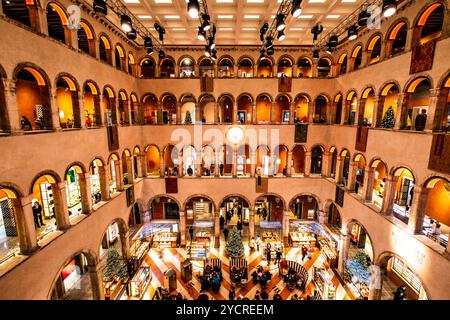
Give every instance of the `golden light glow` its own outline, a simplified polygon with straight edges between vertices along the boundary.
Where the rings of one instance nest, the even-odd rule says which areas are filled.
[[[69,168],[68,172],[70,169],[74,169],[77,173],[83,173],[83,169],[79,166],[77,165],[72,166],[71,168]]]
[[[383,90],[381,94],[383,96],[387,96],[387,95],[391,89],[392,88],[396,85],[393,83],[386,85]]]
[[[326,61],[331,65],[332,62],[330,58],[326,57],[324,57],[319,60],[325,60]]]
[[[341,152],[340,156],[342,157],[346,157],[348,153],[348,151],[349,150],[345,149]]]
[[[342,64],[347,55],[346,53],[345,53],[341,55],[338,62],[341,64]]]
[[[334,97],[334,102],[337,102],[335,103],[340,102],[338,101],[342,98],[342,94],[337,94],[335,98]]]
[[[356,58],[358,54],[362,48],[363,47],[359,45],[359,46],[356,47],[353,52],[352,55],[353,58]]]
[[[103,43],[105,47],[105,48],[109,50],[111,47],[109,41],[106,37],[102,35],[100,38],[100,39]]]
[[[45,86],[46,84],[45,80],[41,74],[36,70],[34,68],[28,67],[24,67],[24,71],[25,70],[31,73],[36,80],[39,86]]]
[[[424,26],[429,17],[433,11],[437,8],[443,4],[440,3],[436,3],[432,5],[422,14],[422,15],[420,19],[419,18],[418,26]]]
[[[125,149],[123,153],[124,153],[126,157],[130,157],[131,155],[130,151],[127,149]]]
[[[72,91],[76,91],[76,87],[74,82],[73,81],[73,80],[66,76],[61,77],[63,78],[68,85],[71,92]]]
[[[124,101],[128,100],[127,99],[127,98],[126,94],[122,91],[121,90],[120,95],[121,99]]]
[[[34,0],[27,0],[25,1],[26,5],[33,5],[34,4]]]
[[[110,160],[108,161],[115,160],[113,161],[118,161],[119,159],[117,155],[116,154],[112,154],[110,157]]]
[[[331,147],[329,151],[331,153],[332,153],[337,149],[335,147]]]
[[[128,56],[131,64],[135,64],[135,59],[133,55],[133,54],[130,53]]]
[[[396,37],[399,31],[402,27],[406,25],[406,23],[404,22],[399,22],[394,28],[391,33],[389,37],[390,40],[395,40]]]
[[[3,192],[9,199],[13,199],[17,198],[16,193],[14,191],[7,188],[4,188],[0,187],[0,196]]]
[[[355,91],[351,91],[347,96],[347,100],[350,101],[356,93]]]
[[[365,99],[367,99],[368,95],[373,91],[373,89],[369,87],[370,88],[366,88],[363,93],[362,97]]]
[[[416,79],[409,85],[407,92],[410,93],[414,93],[418,85],[422,83],[423,81],[428,80],[428,79],[424,77],[420,77]]]
[[[140,151],[139,147],[135,147],[133,151],[134,155],[138,155],[140,152]]]
[[[91,168],[93,163],[94,165],[94,163],[98,166],[103,166],[103,162],[102,160],[97,158],[98,159],[95,159],[92,161]]]
[[[131,94],[131,98],[133,102],[137,102],[137,97],[133,94]]]
[[[55,3],[50,3],[49,5],[54,9],[55,9],[59,16],[63,25],[67,25],[68,24],[68,20],[64,9],[63,9],[58,5]]]
[[[123,49],[120,45],[116,45],[116,48],[119,53],[120,58],[124,58],[124,53]]]
[[[381,39],[379,35],[375,36],[370,42],[368,47],[368,51],[372,51],[373,50],[375,45],[377,42],[377,41]]]
[[[446,83],[445,81],[444,87],[450,87],[450,77],[448,79],[447,77]]]
[[[83,28],[86,34],[87,38],[87,39],[92,40],[93,38],[93,34],[89,26],[84,22],[80,22],[81,27]]]
[[[114,98],[114,94],[111,88],[107,87],[105,87],[105,89],[107,92],[109,98]]]
[[[96,86],[92,83],[91,82],[87,82],[88,87],[90,88],[91,92],[93,95],[97,95],[98,94]]]

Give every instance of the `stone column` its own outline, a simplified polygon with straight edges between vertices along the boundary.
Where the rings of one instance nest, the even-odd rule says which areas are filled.
[[[237,176],[237,145],[233,145],[233,149],[232,166],[232,174],[233,178],[236,178]]]
[[[348,116],[348,110],[349,104],[347,99],[343,97],[342,101],[341,116],[341,120],[340,125],[344,125],[347,124]]]
[[[404,93],[399,93],[398,98],[398,102],[397,111],[395,119],[395,124],[394,129],[397,130],[403,129],[407,127],[408,105],[409,97]]]
[[[19,242],[20,252],[25,255],[29,255],[36,251],[38,247],[33,215],[32,210],[32,195],[28,195],[20,199],[11,199],[12,205],[14,209]]]
[[[440,90],[438,89],[430,89],[429,108],[428,108],[426,124],[425,131],[430,132],[432,132],[436,127],[436,130],[438,126],[435,126],[435,120],[437,116],[438,115],[442,114],[442,111],[443,107],[447,107],[446,100],[442,99],[440,99]],[[442,101],[444,103],[438,103]]]
[[[289,221],[290,215],[289,211],[283,211],[282,222],[282,232],[283,242],[286,247],[288,245],[289,227]]]
[[[51,184],[52,191],[55,211],[56,224],[57,224],[59,230],[67,230],[70,226],[70,221],[68,211],[67,199],[66,188],[66,183],[64,182],[57,183]]]
[[[421,234],[423,230],[423,221],[424,223],[426,205],[427,205],[428,196],[430,189],[416,185],[415,184],[414,189],[412,204],[410,210],[410,214],[408,224],[408,229],[415,234]]]
[[[90,173],[88,172],[86,173],[78,173],[78,178],[80,190],[81,197],[81,201],[83,214],[89,215],[88,214],[92,213],[92,208],[93,204],[91,192],[90,179]]]
[[[372,167],[365,167],[363,191],[363,198],[366,203],[370,203],[372,200],[373,189],[375,176],[375,169]]]
[[[103,165],[98,167],[99,173],[100,186],[101,196],[102,201],[107,201],[111,198],[110,197],[109,180],[107,167]]]
[[[255,235],[255,213],[253,209],[250,209],[249,212],[249,239],[251,240]]]
[[[330,108],[329,114],[327,111],[327,115],[329,116],[329,119],[327,120],[329,124],[336,124],[337,108],[337,102],[334,101],[330,102]]]
[[[323,177],[330,177],[332,168],[331,169],[332,161],[332,155],[329,151],[325,151],[323,155],[322,172]]]
[[[350,164],[349,176],[347,184],[347,187],[346,187],[348,191],[353,192],[355,191],[356,179],[356,175],[358,167],[358,163],[359,162],[355,161]]]
[[[381,125],[381,121],[382,113],[384,105],[384,98],[378,95],[374,95],[373,100],[373,105],[374,105],[373,109],[372,122],[371,127],[373,128],[380,127]]]
[[[255,173],[257,161],[256,160],[257,154],[256,152],[252,152],[251,155],[251,169],[250,176],[253,177],[255,176]]]
[[[116,189],[118,192],[124,190],[123,180],[123,176],[122,167],[120,161],[121,160],[115,160],[114,163],[116,178]]]
[[[141,177],[146,177],[148,174],[147,169],[146,152],[142,152],[139,154],[140,158],[140,165]]]
[[[29,10],[31,25],[33,29],[39,33],[40,33],[44,34],[48,36],[48,25],[47,20],[46,9],[44,8],[40,8],[35,4],[31,5],[27,5],[28,10]]]
[[[312,78],[317,78],[318,76],[318,64],[317,60],[314,60],[311,67]]]
[[[253,103],[252,108],[252,124],[257,124],[257,110],[256,99]]]
[[[179,177],[183,177],[184,176],[183,169],[183,159],[182,152],[179,152],[178,155],[178,175]]]
[[[102,277],[102,273],[99,267],[99,263],[95,265],[89,265],[87,266],[93,294],[93,300],[104,300],[103,281]]]
[[[312,152],[308,151],[306,152],[305,153],[305,176],[309,176],[311,173],[311,153]]]
[[[238,107],[236,102],[233,102],[233,113],[232,118],[233,116],[232,123],[234,123],[234,124],[238,122],[238,116],[237,118],[238,111]],[[224,119],[222,119],[222,122],[224,122]]]
[[[85,100],[85,96],[82,92],[78,92],[78,100],[80,112],[80,126],[82,129],[86,129],[87,128],[86,124],[86,120],[85,103],[84,105]],[[94,112],[95,114],[95,109]]]
[[[61,130],[60,123],[59,113],[59,109],[57,103],[57,101],[56,88],[51,90],[49,102],[50,102],[50,106],[52,121],[53,128],[58,131],[59,130]]]
[[[219,248],[220,246],[220,213],[221,212],[217,211],[214,216],[214,246],[215,248]]]
[[[219,122],[219,111],[220,107],[217,101],[216,103],[215,101],[214,106],[214,124],[218,124]]]
[[[393,209],[396,191],[397,181],[398,183],[399,176],[394,176],[390,175],[386,177],[385,191],[384,193],[382,206],[381,213],[385,215],[393,215]]]
[[[272,101],[270,104],[270,113],[269,122],[270,124],[274,124],[275,123],[274,114],[274,110],[275,110],[277,106],[277,102],[276,101]]]
[[[337,160],[336,171],[335,178],[336,184],[339,184],[341,180],[343,173],[343,162],[344,162],[342,157],[341,156],[337,156]]]
[[[126,164],[127,172],[128,182],[129,184],[133,184],[134,183],[134,179],[133,168],[132,156],[127,156],[126,159]]]
[[[293,125],[295,121],[294,115],[296,107],[295,100],[294,100],[290,103],[289,124]]]
[[[339,249],[338,270],[339,273],[342,277],[344,273],[345,261],[347,260],[348,256],[348,252],[350,245],[350,235],[342,235],[340,236]]]
[[[311,101],[309,101],[308,104],[308,123],[312,124],[313,122],[315,110],[315,103],[314,103]]]
[[[196,152],[196,154],[200,156],[196,158],[197,163],[196,164],[196,175],[197,177],[201,177],[202,175],[202,153],[201,150]]]
[[[159,173],[160,177],[164,177],[165,175],[165,170],[164,155],[162,150],[160,153],[160,158]]]
[[[181,124],[182,115],[181,114],[182,106],[180,102],[177,102],[176,107],[176,124]]]
[[[186,245],[186,216],[184,211],[180,211],[179,214],[180,219],[179,221],[180,239],[180,246],[185,247]]]
[[[16,94],[16,81],[8,79],[1,79],[3,82],[5,93],[5,97],[6,109],[11,130],[13,132],[21,130],[19,114],[17,99]]]
[[[119,234],[121,242],[122,258],[126,260],[127,262],[130,256],[129,237],[129,229],[128,229],[126,230],[125,230]]]
[[[287,176],[290,177],[292,173],[292,164],[291,166],[292,161],[292,157],[293,153],[292,151],[288,151],[287,158],[287,162],[286,166],[287,170]]]

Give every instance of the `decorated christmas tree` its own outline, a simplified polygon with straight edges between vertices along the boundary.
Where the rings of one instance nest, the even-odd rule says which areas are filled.
[[[229,257],[232,258],[238,258],[243,255],[244,251],[243,243],[241,237],[240,233],[237,229],[235,225],[228,236],[228,241],[226,245],[226,251]]]
[[[383,118],[381,126],[383,127],[381,128],[387,128],[389,129],[394,128],[395,122],[395,117],[394,112],[392,106],[390,106],[385,114],[384,118]]]
[[[104,277],[104,281],[107,282],[112,281],[113,277],[123,278],[127,276],[127,268],[125,263],[115,248],[110,248],[108,251],[108,255],[103,275]]]
[[[185,120],[184,119],[184,124],[192,124],[192,120],[190,111],[188,111],[190,110],[186,111]]]

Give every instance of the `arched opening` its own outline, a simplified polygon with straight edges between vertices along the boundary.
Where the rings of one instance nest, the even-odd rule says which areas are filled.
[[[219,116],[219,123],[224,123],[229,124],[231,123],[233,119],[234,107],[234,101],[232,97],[228,95],[224,95],[219,98],[218,104],[220,109]],[[244,116],[245,117],[241,118],[241,123],[245,123],[246,117],[245,118],[246,113],[244,111]],[[239,119],[239,114],[238,117]]]
[[[428,7],[423,13],[418,22],[416,27],[414,31],[414,37],[415,41],[419,40],[419,43],[414,43],[412,47],[425,44],[431,41],[441,38],[443,26],[445,13],[444,12],[445,9],[442,3],[437,2]]]
[[[371,126],[373,122],[374,100],[374,90],[371,88],[367,88],[363,93],[360,102],[359,106],[358,119],[358,125],[361,126]]]
[[[118,108],[119,114],[119,122],[121,126],[128,126],[130,125],[129,114],[129,103],[127,95],[124,91],[120,91],[118,96],[119,98]]]
[[[333,203],[331,203],[331,204],[328,211],[328,218],[327,223],[330,228],[340,230],[342,227],[342,219],[339,210],[335,204]]]
[[[2,0],[2,4],[3,14],[7,17],[19,22],[29,27],[32,27],[30,19],[30,14],[37,14],[38,8],[34,1],[20,0]]]
[[[161,98],[162,110],[162,120],[163,124],[173,124],[177,123],[177,113],[176,111],[177,101],[174,95],[170,94],[166,94]]]
[[[197,117],[196,110],[197,110],[196,105],[196,101],[194,96],[189,94],[182,97],[180,104],[181,104],[181,123],[186,124],[194,124]]]
[[[238,110],[237,112],[238,118],[238,122],[242,123],[243,124],[252,124],[253,122],[253,98],[249,95],[245,94],[240,96],[239,97],[237,103]]]
[[[122,171],[123,181],[124,185],[132,184],[134,175],[133,172],[133,161],[131,152],[127,149],[125,149],[122,153],[121,162],[122,160]]]
[[[130,230],[130,234],[134,234],[136,230],[138,230],[141,225],[141,220],[142,222],[141,215],[141,211],[138,203],[136,201],[132,207],[130,211],[130,213],[128,221],[128,225]]]
[[[331,71],[331,61],[327,58],[320,58],[317,65],[318,75],[319,78],[328,78],[332,76]]]
[[[353,66],[353,70],[357,70],[361,67],[362,61],[362,46],[360,45],[353,50],[351,58],[352,58]]]
[[[251,150],[249,145],[247,144],[242,144],[238,146],[237,153],[237,176],[250,176],[251,174]]]
[[[393,215],[408,225],[409,218],[409,214],[413,199],[414,192],[415,180],[413,173],[409,169],[401,167],[394,171],[394,176],[398,176],[398,180],[396,185],[394,202],[393,211]]]
[[[385,253],[380,260],[378,264],[380,268],[381,275],[381,287],[375,298],[378,300],[428,300],[427,295],[420,279],[412,268],[399,256],[392,253]],[[399,298],[404,295],[399,295],[399,288],[403,287],[406,291],[403,298]]]
[[[407,23],[404,21],[399,22],[392,28],[387,41],[387,57],[395,56],[405,51],[406,45],[407,36],[408,28]]]
[[[328,98],[322,95],[320,95],[315,99],[314,104],[314,111],[313,122],[315,123],[319,123],[323,124],[326,123],[327,115],[328,102]]]
[[[179,153],[176,147],[172,145],[168,145],[164,150],[164,160],[165,176],[178,176],[179,172],[178,171],[179,160],[178,153]]]
[[[182,159],[183,163],[182,170],[183,168],[182,175],[184,176],[188,176],[192,177],[197,175],[197,153],[194,147],[190,145],[188,146],[184,146],[182,150]]]
[[[292,153],[291,174],[293,176],[303,176],[305,172],[305,150],[304,146],[300,145],[297,145],[293,148]]]
[[[91,195],[87,195],[85,191],[86,189],[86,180],[84,172],[82,168],[77,165],[72,165],[66,172],[66,189],[67,205],[68,209],[69,219],[73,221],[79,215],[85,213],[83,212],[89,208],[84,208],[84,201]]]
[[[220,147],[219,152],[219,172],[220,176],[232,176],[233,150],[233,146],[228,144],[225,144]]]
[[[306,58],[302,58],[298,60],[297,67],[297,77],[301,78],[304,77],[311,78],[312,76],[312,63],[310,59]]]
[[[275,147],[274,152],[272,156],[272,162],[273,170],[272,172],[275,177],[278,174],[285,176],[287,175],[288,149],[285,145],[279,145]]]
[[[265,145],[259,145],[256,150],[256,157],[257,155],[256,164],[256,173],[261,175],[264,176],[268,176],[268,175],[273,173],[273,170],[271,170],[272,163],[270,160],[270,149]]]
[[[175,77],[175,65],[174,61],[170,58],[167,57],[167,58],[162,59],[160,62],[160,77],[163,78],[170,78]]]
[[[200,97],[199,100],[200,109],[201,113],[200,117],[202,123],[212,124],[215,123],[215,115],[216,103],[214,97],[211,95],[207,94]]]
[[[12,130],[9,123],[8,114],[6,106],[6,101],[5,92],[4,81],[2,80],[6,79],[6,75],[3,72],[2,73],[3,69],[0,65],[0,134],[3,133],[8,133]]]
[[[256,123],[259,124],[266,124],[270,123],[271,119],[272,101],[271,97],[267,95],[263,94],[257,97],[256,102]]]
[[[67,28],[67,23],[68,23],[66,14],[66,10],[55,3],[48,3],[46,9],[46,16],[48,31],[49,36],[54,39],[66,44],[70,44],[70,29]]]
[[[90,189],[93,206],[103,200],[106,200],[104,195],[106,191],[101,189],[105,187],[106,171],[103,164],[102,160],[96,159],[91,162],[89,170],[90,174]]]
[[[255,232],[256,238],[260,238],[263,242],[262,246],[260,246],[260,252],[265,252],[266,247],[270,242],[271,250],[274,251],[282,246],[283,237],[282,234],[282,224],[284,207],[284,203],[282,199],[275,195],[260,195],[255,202]]]
[[[125,68],[125,54],[123,49],[120,45],[116,45],[115,50],[115,65],[116,69],[120,70],[124,70]]]
[[[219,220],[220,222],[221,228],[225,227],[230,230],[236,226],[238,230],[241,230],[241,235],[242,239],[248,239],[249,235],[249,226],[250,208],[251,208],[250,204],[244,197],[236,195],[231,196],[227,196],[221,203],[219,211],[220,216]]]
[[[134,179],[136,179],[143,176],[142,173],[141,154],[141,152],[139,146],[136,146],[133,150],[133,158],[132,156],[133,162],[133,166],[132,164],[133,169]]]
[[[347,73],[347,64],[348,58],[347,60],[347,55],[346,53],[342,55],[339,60],[339,75],[343,75],[343,74]]]
[[[354,161],[356,162],[356,171],[355,186],[355,190],[354,188],[355,193],[359,195],[359,196],[363,196],[364,186],[364,179],[365,173],[366,161],[365,157],[361,154],[357,154],[355,157]]]
[[[271,59],[267,58],[258,61],[257,72],[257,77],[272,77],[273,75],[273,62]]]
[[[199,66],[199,72],[201,77],[214,77],[214,65],[213,61],[209,58],[204,58],[200,61]]]
[[[291,201],[291,205],[290,209],[291,219],[306,220],[317,220],[318,203],[316,198],[311,195],[303,195],[297,197]]]
[[[294,111],[295,121],[298,123],[308,123],[309,109],[310,102],[309,98],[305,95],[297,95],[294,102],[295,103],[295,107]]]
[[[246,78],[247,77],[253,77],[253,71],[254,67],[253,65],[253,61],[249,58],[243,57],[245,58],[241,58],[238,63],[238,77]]]
[[[293,73],[293,63],[291,59],[286,57],[282,58],[278,61],[277,72],[278,70],[278,77],[284,76],[291,77],[292,77]]]
[[[96,56],[95,47],[94,37],[93,32],[91,28],[86,22],[82,21],[80,23],[81,28],[77,29],[78,47],[81,51],[93,57],[95,57]]]
[[[330,151],[331,167],[330,176],[333,178],[335,178],[336,174],[337,161],[338,157],[338,152],[336,148],[335,147],[331,147],[329,153]]]
[[[385,190],[386,178],[388,173],[387,170],[387,166],[380,160],[376,160],[372,162],[371,167],[374,168],[374,179],[372,191],[372,203],[381,209],[383,201],[383,198],[385,194]]]
[[[134,56],[130,53],[127,57],[127,73],[131,75],[135,75],[135,60]]]
[[[446,246],[448,252],[448,243],[450,231],[450,181],[440,177],[433,177],[428,180],[425,185],[428,193],[425,211],[425,216],[422,228],[424,234],[445,248]]]
[[[64,214],[56,211],[61,209],[59,207],[60,203],[59,190],[57,180],[55,177],[49,174],[45,174],[35,179],[32,188],[32,209],[36,231],[37,241],[41,240],[49,234],[57,230],[56,214]]]
[[[159,177],[160,175],[160,156],[159,149],[154,145],[150,145],[145,148],[146,155],[147,175]]]
[[[117,192],[118,192],[118,188],[120,181],[121,177],[120,176],[120,161],[117,155],[113,153],[110,157],[108,165],[109,167],[108,173],[109,187],[109,192],[111,196]]]
[[[202,260],[210,256],[210,248],[214,248],[215,238],[214,234],[215,216],[214,212],[215,210],[215,206],[211,199],[204,196],[191,196],[185,203],[186,225],[189,232],[189,243],[187,246],[187,251],[191,254],[191,259],[198,260]]]
[[[369,43],[368,50],[367,48],[368,60],[368,65],[371,65],[380,61],[381,59],[381,48],[382,44],[381,37],[382,36],[378,35],[374,37],[373,37]]]
[[[157,112],[158,104],[157,97],[153,94],[146,94],[143,98],[142,107],[144,123],[145,125],[156,124],[157,124]]]
[[[335,104],[335,110],[332,110],[333,118],[334,121],[332,122],[335,124],[341,124],[342,114],[343,101],[343,97],[342,94],[338,94],[335,98],[334,100]]]
[[[105,87],[103,91],[103,110],[106,115],[107,120],[105,124],[117,124],[116,99],[113,90],[109,87]]]
[[[154,78],[156,75],[156,70],[155,63],[153,59],[147,57],[142,60],[140,65],[141,71],[141,77],[144,78]]]
[[[339,182],[338,180],[338,183],[345,186],[347,185],[350,168],[350,160],[351,160],[349,151],[345,149],[341,152],[340,157],[341,155],[341,169],[340,167],[341,173],[341,178]]]
[[[178,229],[178,220],[180,219],[178,203],[171,198],[166,196],[157,196],[153,198],[150,204],[150,211],[152,223],[156,222],[153,220],[165,220],[167,224],[170,222],[166,220],[174,220],[173,223],[177,224],[176,229]],[[172,226],[171,231],[175,228]],[[152,240],[155,242],[155,239]],[[172,247],[172,244],[169,245]]]
[[[23,67],[17,72],[16,91],[17,105],[18,105],[21,128],[25,131],[36,130],[51,130],[53,126],[52,121],[52,114],[50,104],[48,84],[46,78],[38,71],[34,68],[30,67]]]
[[[274,106],[274,110],[272,112],[273,122],[280,123],[288,124],[289,123],[290,115],[290,108],[291,100],[289,96],[283,95],[279,95],[276,99]]]
[[[407,89],[407,95],[406,97],[408,104],[407,114],[402,115],[401,124],[402,129],[418,131],[422,131],[425,129],[427,121],[427,115],[429,110],[430,98],[430,89],[432,89],[432,86],[430,82],[427,78],[418,78],[411,83]],[[428,120],[433,122],[433,119]],[[406,122],[404,121],[406,116]]]
[[[100,60],[101,60],[111,65],[112,65],[111,48],[111,44],[109,40],[105,35],[101,35],[99,41],[99,56]]]
[[[98,88],[94,83],[90,82],[86,82],[83,89],[84,92],[83,97],[83,101],[85,112],[85,124],[88,128],[92,127],[101,126],[101,114],[100,99],[99,95]]]
[[[382,90],[380,95],[382,100],[381,103],[384,108],[378,108],[377,117],[376,122],[377,120],[377,127],[380,127],[389,129],[393,129],[395,125],[395,121],[398,110],[398,103],[399,89],[396,84],[390,83],[385,86]]]
[[[75,256],[65,265],[64,265],[57,278],[53,287],[51,297],[52,300],[94,300],[93,289],[94,291],[93,285],[88,267],[93,265],[93,258],[84,253],[80,253]]]
[[[203,146],[201,155],[202,159],[202,175],[205,176],[214,176],[215,166],[215,153],[213,147],[210,145],[205,145],[207,146]]]
[[[347,123],[349,125],[354,125],[355,121],[356,114],[357,108],[358,103],[357,94],[355,91],[351,91],[347,96],[347,109],[346,107],[347,114],[346,116],[348,120]]]
[[[311,151],[311,174],[317,174],[321,175],[322,173],[323,154],[324,150],[323,147],[319,146],[315,146]]]
[[[180,65],[180,74],[179,76],[184,78],[185,77],[194,77],[195,75],[195,62],[193,58],[189,57],[185,57],[181,60]]]
[[[224,78],[229,77],[233,77],[234,75],[234,63],[232,59],[227,57],[222,57],[224,58],[221,58],[218,64],[218,67],[219,77]]]
[[[138,99],[135,93],[131,93],[130,97],[131,101],[131,106],[130,110],[131,114],[131,123],[134,125],[139,124],[143,124],[143,121],[141,121],[142,118],[140,112],[141,112],[139,109]]]
[[[348,256],[344,256],[344,267],[343,278],[350,290],[357,299],[368,299],[369,293],[370,274],[369,267],[373,261],[373,246],[369,235],[364,227],[359,222],[352,220],[347,225],[346,231],[350,241],[343,244],[348,246],[348,248],[344,248],[344,252],[346,252]]]
[[[22,213],[20,201],[17,193],[11,188],[0,186],[0,262],[3,262],[13,257],[21,252],[21,247],[19,237],[20,228],[18,226],[17,215]]]
[[[56,82],[56,99],[58,108],[59,118],[61,128],[81,128],[80,114],[79,99],[78,86],[72,79],[67,76],[61,76]]]

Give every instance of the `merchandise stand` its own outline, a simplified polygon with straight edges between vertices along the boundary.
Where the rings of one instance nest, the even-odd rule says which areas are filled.
[[[313,274],[313,280],[316,289],[316,293],[321,300],[336,300],[336,288],[332,282],[331,278],[326,269],[322,268],[314,267]]]

